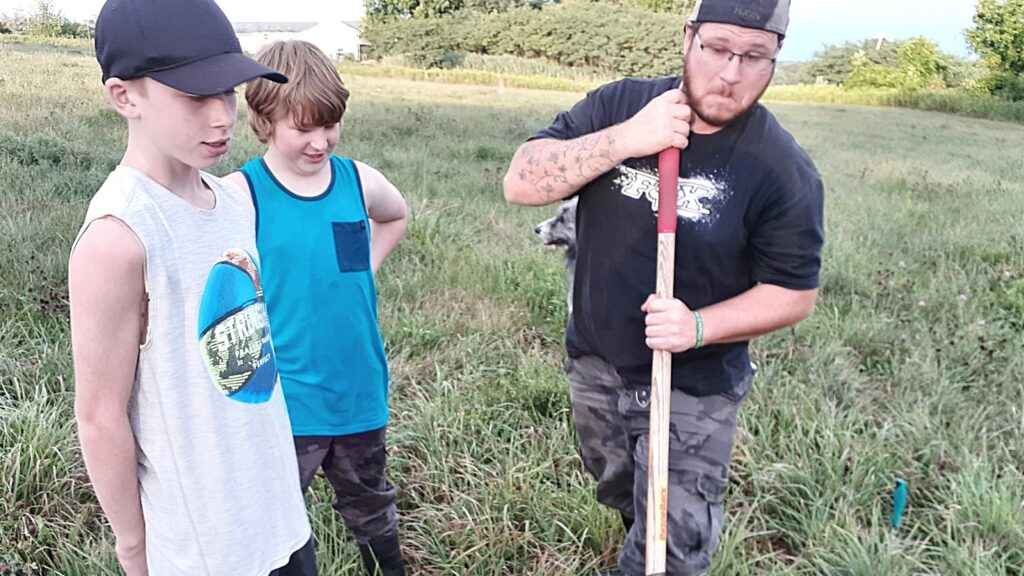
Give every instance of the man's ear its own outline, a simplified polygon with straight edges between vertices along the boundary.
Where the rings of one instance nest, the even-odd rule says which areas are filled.
[[[133,119],[138,117],[138,111],[136,101],[139,95],[139,93],[132,81],[126,81],[115,77],[111,77],[104,83],[107,99],[111,106],[121,115],[128,119]]]
[[[693,40],[694,26],[692,22],[687,22],[684,27],[684,33],[683,56],[685,57],[690,46]]]

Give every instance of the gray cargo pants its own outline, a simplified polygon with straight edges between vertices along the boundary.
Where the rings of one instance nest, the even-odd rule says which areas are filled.
[[[386,427],[366,432],[339,436],[294,436],[298,462],[301,488],[304,494],[312,482],[316,471],[322,467],[335,492],[334,508],[338,511],[357,542],[363,544],[380,537],[397,533],[399,520],[396,506],[397,490],[385,476],[387,455],[386,446]]]
[[[597,481],[597,501],[636,519],[619,554],[619,567],[627,576],[642,576],[645,572],[645,549],[650,387],[628,387],[611,365],[598,357],[587,356],[566,361],[566,372],[569,380],[572,409],[579,440],[579,449],[585,468]],[[674,388],[671,395],[667,572],[670,576],[696,576],[706,571],[719,544],[723,518],[722,497],[726,489],[728,469],[735,432],[738,407],[750,392],[753,375],[728,393],[696,398]]]

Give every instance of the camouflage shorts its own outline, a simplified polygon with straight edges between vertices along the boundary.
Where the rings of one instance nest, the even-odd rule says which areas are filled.
[[[585,468],[597,481],[597,500],[619,511],[625,516],[635,518],[619,556],[619,568],[629,576],[644,575],[649,421],[649,387],[627,386],[611,365],[599,358],[590,356],[567,360],[566,371],[569,378],[573,415],[579,439],[579,449]],[[735,432],[737,409],[751,390],[753,375],[729,393],[696,398],[679,390],[673,390],[670,424],[668,544],[667,573],[676,576],[700,575],[710,566],[711,556],[718,547],[723,519],[722,497],[726,488],[728,469]]]
[[[322,467],[335,492],[334,508],[338,511],[357,542],[363,543],[398,531],[398,519],[396,501],[398,489],[386,479],[385,470],[387,453],[385,443],[386,427],[368,432],[338,436],[295,436],[294,440],[298,459],[301,487],[304,492],[308,489],[318,469]]]

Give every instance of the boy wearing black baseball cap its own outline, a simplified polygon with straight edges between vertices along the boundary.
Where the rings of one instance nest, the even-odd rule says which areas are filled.
[[[224,157],[237,121],[234,87],[258,76],[285,83],[286,77],[244,56],[229,21],[212,0],[107,0],[96,22],[96,48],[108,102],[128,123],[128,140],[124,157],[93,198],[70,256],[69,284],[76,387],[76,416],[83,453],[93,486],[115,535],[117,557],[128,576],[315,575],[316,571],[309,524],[299,484],[291,432],[280,386],[266,315],[254,240],[254,215],[251,200],[233,186],[203,171]]]

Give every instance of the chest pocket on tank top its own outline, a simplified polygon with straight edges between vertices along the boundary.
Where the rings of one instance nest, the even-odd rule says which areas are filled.
[[[339,271],[343,273],[364,271],[370,268],[370,253],[365,220],[347,222],[332,222],[335,249]]]

